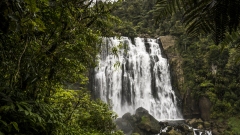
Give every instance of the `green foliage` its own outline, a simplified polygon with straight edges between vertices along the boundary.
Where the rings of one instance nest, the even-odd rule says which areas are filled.
[[[239,117],[232,117],[228,119],[228,123],[230,127],[230,129],[229,133],[235,135],[240,134],[240,121]]]
[[[222,50],[217,46],[214,45],[209,47],[210,48],[208,54],[209,65],[215,65],[219,68],[221,68],[221,69],[225,67],[228,62],[229,54],[229,52],[227,48],[225,48]]]
[[[145,116],[142,116],[141,119],[141,123],[145,123],[146,124],[150,122],[149,117]]]
[[[29,102],[25,101],[17,102],[10,103],[9,105],[1,106],[0,110],[1,110],[0,124],[1,126],[0,131],[4,133],[8,133],[35,134],[57,134],[59,135],[67,133],[68,134],[100,134],[104,135],[113,134],[119,134],[122,132],[115,132],[115,125],[112,121],[116,118],[116,114],[109,110],[109,106],[101,101],[95,101],[91,100],[89,95],[86,91],[81,91],[65,90],[60,88],[48,99],[48,103],[37,101],[39,102],[33,101]]]
[[[232,112],[232,108],[233,109],[230,103],[226,101],[217,100],[214,105],[213,109],[211,110],[213,111],[211,115],[212,115],[213,118],[221,118],[219,117],[225,118],[223,117],[228,118]]]
[[[239,93],[237,89],[239,89],[239,64],[236,60],[238,56],[238,48],[232,48],[228,46],[219,46],[213,45],[213,42],[211,42],[210,37],[205,37],[203,36],[197,40],[192,40],[196,42],[189,42],[191,38],[188,38],[183,35],[178,40],[178,44],[177,48],[183,58],[183,63],[182,63],[185,81],[183,89],[190,90],[194,97],[197,99],[202,96],[208,96],[212,104],[212,109],[211,113],[213,118],[218,118],[222,117],[224,118],[229,117],[238,113],[239,101]]]
[[[122,133],[115,131],[115,126],[113,121],[116,116],[112,111],[110,111],[108,106],[100,101],[92,101],[89,96],[89,93],[85,90],[88,82],[88,69],[95,66],[97,64],[95,60],[97,54],[99,50],[100,37],[115,34],[110,28],[116,25],[120,20],[110,14],[114,8],[114,4],[108,1],[92,3],[94,1],[82,0],[78,1],[72,0],[57,0],[53,1],[43,0],[27,0],[23,1],[0,1],[0,17],[1,21],[0,34],[0,134],[24,134],[45,135],[52,134],[56,135],[69,134],[97,134],[101,135],[118,134]],[[64,89],[69,85],[78,83],[75,91]]]
[[[202,82],[200,85],[200,87],[205,87],[203,88],[209,87],[213,87],[214,86],[211,82],[207,81],[208,82]]]
[[[64,133],[66,132],[70,134],[82,134],[86,133],[91,134],[116,134],[121,132],[114,132],[115,126],[114,122],[112,121],[116,118],[116,114],[109,110],[109,109],[108,105],[99,100],[95,101],[91,100],[89,95],[87,92],[83,91],[79,91],[69,90],[60,89],[49,99],[51,105],[52,103],[52,107],[56,109],[56,113],[57,111],[61,117],[62,122],[66,124],[61,127],[61,133],[58,128],[54,133],[55,134]]]
[[[240,106],[240,91],[239,93],[240,85],[240,64],[239,33],[237,30],[239,23],[239,13],[237,9],[239,4],[239,0],[235,0],[231,1],[227,0],[221,1],[213,1],[209,0],[205,1],[194,1],[190,0],[184,1],[180,0],[162,0],[150,1],[142,0],[138,1],[134,0],[128,0],[123,2],[121,6],[113,14],[119,17],[124,22],[117,28],[115,28],[116,32],[122,35],[131,37],[135,36],[148,37],[148,36],[157,37],[160,35],[173,35],[177,38],[176,46],[169,49],[176,51],[180,54],[182,61],[183,74],[184,78],[180,81],[184,81],[181,86],[178,86],[181,92],[193,95],[196,100],[202,96],[207,96],[212,103],[212,109],[211,113],[213,118],[226,118],[238,114]],[[220,46],[216,46],[215,44],[219,44],[221,42]],[[157,2],[154,6],[151,4]],[[182,22],[185,26],[185,29],[182,25]],[[214,42],[210,40],[214,38]],[[154,21],[158,22],[156,25]],[[189,35],[185,34],[186,31]],[[166,16],[170,14],[172,16]]]
[[[132,38],[137,36],[142,37],[154,37],[158,38],[158,36],[163,35],[168,35],[181,36],[184,31],[182,24],[179,20],[181,19],[181,15],[179,14],[178,13],[170,17],[166,17],[165,21],[164,19],[159,20],[159,23],[156,23],[155,17],[155,13],[156,8],[155,8],[157,0],[126,0],[119,4],[118,9],[113,12],[113,16],[114,15],[118,17],[122,20],[122,22],[119,26],[114,28],[114,31],[120,35],[125,36]]]
[[[113,12],[113,15],[117,16],[123,21],[121,25],[115,29],[116,32],[123,36],[133,37],[140,36],[151,36],[153,37],[159,34],[157,31],[158,26],[155,25],[155,22],[153,18],[153,12],[154,3],[157,1],[155,0],[125,0],[119,6],[117,10]]]
[[[155,7],[155,12],[157,21],[161,20],[164,16],[171,15],[179,10],[182,14],[182,21],[185,25],[187,29],[187,33],[194,36],[202,34],[207,34],[211,33],[216,44],[218,44],[223,41],[223,40],[226,36],[227,32],[231,33],[233,31],[237,31],[237,27],[239,26],[239,19],[240,13],[238,9],[240,2],[239,0],[230,0],[232,1],[226,0],[218,1],[206,0],[202,1],[182,0],[157,0],[157,3]]]

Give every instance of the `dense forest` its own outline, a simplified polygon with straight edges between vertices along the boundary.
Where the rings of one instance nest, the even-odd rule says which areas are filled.
[[[100,48],[95,45],[99,44],[99,37],[112,33],[111,27],[117,24],[120,21],[109,13],[116,7],[111,3],[96,2],[85,0],[58,0],[54,1],[44,0],[23,0],[18,1],[0,1],[0,63],[0,135],[9,134],[43,135],[80,134],[122,134],[119,132],[115,131],[115,125],[112,120],[117,116],[114,112],[110,111],[109,106],[101,101],[96,101],[92,100],[86,86],[88,81],[88,69],[97,63],[93,60]],[[72,84],[78,83],[78,87],[72,90]]]
[[[122,35],[130,37],[134,36],[149,37],[156,37],[170,35],[176,40],[175,45],[170,47],[165,51],[177,56],[181,61],[181,67],[183,71],[183,77],[178,79],[173,79],[174,88],[178,90],[184,99],[184,94],[189,93],[196,101],[201,97],[206,97],[210,99],[212,105],[211,110],[211,119],[222,122],[228,123],[229,129],[222,134],[240,134],[239,126],[240,120],[239,116],[240,100],[240,59],[239,32],[234,32],[230,33],[226,32],[224,38],[219,40],[215,33],[209,33],[209,31],[205,33],[198,32],[196,36],[195,30],[189,32],[190,26],[186,26],[184,23],[184,17],[188,16],[182,12],[172,11],[170,16],[168,13],[162,12],[163,16],[159,19],[159,12],[162,11],[164,6],[161,7],[160,2],[165,0],[162,0],[157,4],[151,4],[158,1],[154,0],[149,1],[143,0],[140,2],[137,0],[126,0],[118,10],[113,13],[117,16],[127,25],[118,29]],[[172,63],[173,72],[179,70],[173,67],[179,63]],[[199,24],[194,27],[204,27]],[[171,10],[171,8],[167,10]]]
[[[11,134],[22,134],[33,135],[52,134],[56,135],[67,134],[105,135],[114,134],[119,135],[124,133],[117,131],[113,120],[117,117],[115,113],[111,111],[108,105],[99,100],[92,100],[87,88],[89,69],[95,67],[97,63],[96,56],[99,51],[100,37],[119,36],[126,36],[132,38],[137,36],[144,37],[152,37],[156,38],[160,36],[171,35],[176,40],[176,44],[167,50],[176,53],[181,57],[184,82],[180,84],[177,79],[174,84],[175,88],[182,94],[189,92],[196,100],[202,96],[208,97],[212,103],[211,118],[217,121],[227,121],[229,128],[223,134],[239,134],[240,113],[240,55],[239,36],[236,25],[233,21],[235,32],[231,32],[221,31],[218,37],[216,33],[211,35],[208,31],[204,34],[195,34],[197,30],[191,30],[191,25],[185,28],[182,20],[183,12],[172,11],[170,16],[164,16],[164,18],[158,19],[162,0],[128,0],[116,2],[85,0],[23,0],[9,1],[5,0],[0,2],[0,102],[0,135]]]

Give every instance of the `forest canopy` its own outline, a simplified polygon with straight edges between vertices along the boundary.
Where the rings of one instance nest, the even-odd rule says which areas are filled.
[[[183,23],[187,29],[186,31],[191,35],[196,36],[194,35],[207,34],[212,33],[215,44],[219,44],[221,42],[225,39],[227,33],[231,33],[237,31],[238,28],[240,23],[240,11],[239,9],[240,5],[240,1],[238,0],[222,0],[218,1],[214,0],[157,0],[157,5],[156,3],[155,9],[156,17],[158,21],[167,16],[167,15],[171,15],[181,11],[182,17],[182,19],[181,17]]]
[[[0,134],[32,134],[36,135],[49,134],[84,134],[89,135],[96,134],[101,135],[120,134],[113,121],[116,117],[115,113],[111,111],[109,106],[101,101],[91,99],[87,86],[88,82],[89,69],[96,66],[97,62],[95,58],[100,48],[101,37],[119,35],[133,37],[137,36],[146,37],[156,37],[170,35],[176,37],[176,46],[169,48],[181,56],[185,82],[179,89],[184,92],[191,91],[195,99],[207,95],[213,104],[212,111],[212,118],[224,118],[238,115],[240,104],[240,82],[239,35],[238,31],[240,14],[240,4],[239,0],[167,0],[126,0],[121,2],[84,0],[3,0],[0,3],[0,125]],[[216,46],[210,39],[210,33],[216,45],[225,40],[232,42],[227,46]],[[185,34],[185,30],[191,35],[199,37],[193,38]],[[213,74],[212,67],[217,67],[217,71]],[[183,23],[187,29],[183,28]]]
[[[116,114],[109,110],[109,106],[99,101],[92,101],[86,88],[88,80],[88,69],[96,65],[95,57],[99,50],[100,37],[112,33],[111,27],[120,21],[109,13],[114,9],[113,3],[106,1],[96,1],[94,4],[92,0],[56,0],[52,1],[46,0],[20,0],[12,1],[2,0],[0,4],[0,71],[0,134],[40,134],[84,134],[122,134],[119,132],[115,131],[115,125],[113,121],[116,116]],[[74,83],[78,83],[78,87],[73,89],[69,86]]]

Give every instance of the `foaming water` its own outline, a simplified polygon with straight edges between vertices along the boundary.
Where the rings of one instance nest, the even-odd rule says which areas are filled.
[[[121,116],[127,112],[134,113],[138,107],[142,107],[148,110],[150,114],[159,120],[174,119],[182,119],[182,116],[180,112],[177,107],[177,99],[171,85],[169,66],[168,62],[166,58],[162,57],[162,52],[158,43],[156,39],[152,39],[134,38],[134,44],[126,37],[121,37],[120,39],[114,38],[103,38],[102,48],[99,57],[99,65],[95,69],[94,84],[93,91],[96,97],[100,98],[104,101],[112,105],[112,109],[120,116]],[[117,47],[121,46],[119,52],[118,57],[111,52],[113,47]]]

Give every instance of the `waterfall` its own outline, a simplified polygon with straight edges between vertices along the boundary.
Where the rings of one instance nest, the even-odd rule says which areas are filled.
[[[138,107],[142,107],[148,110],[151,115],[160,120],[163,119],[165,120],[170,119],[182,119],[181,114],[177,107],[177,99],[175,93],[172,89],[170,77],[169,66],[168,62],[166,58],[162,57],[162,52],[158,43],[158,39],[142,38],[134,38],[133,44],[130,39],[126,37],[122,37],[120,38],[103,38],[103,42],[101,45],[101,52],[98,57],[99,61],[98,66],[94,70],[94,80],[92,86],[92,91],[95,96],[108,103],[112,106],[113,111],[115,111],[120,117],[127,112],[134,113]],[[112,51],[118,49],[118,54],[114,55]]]

